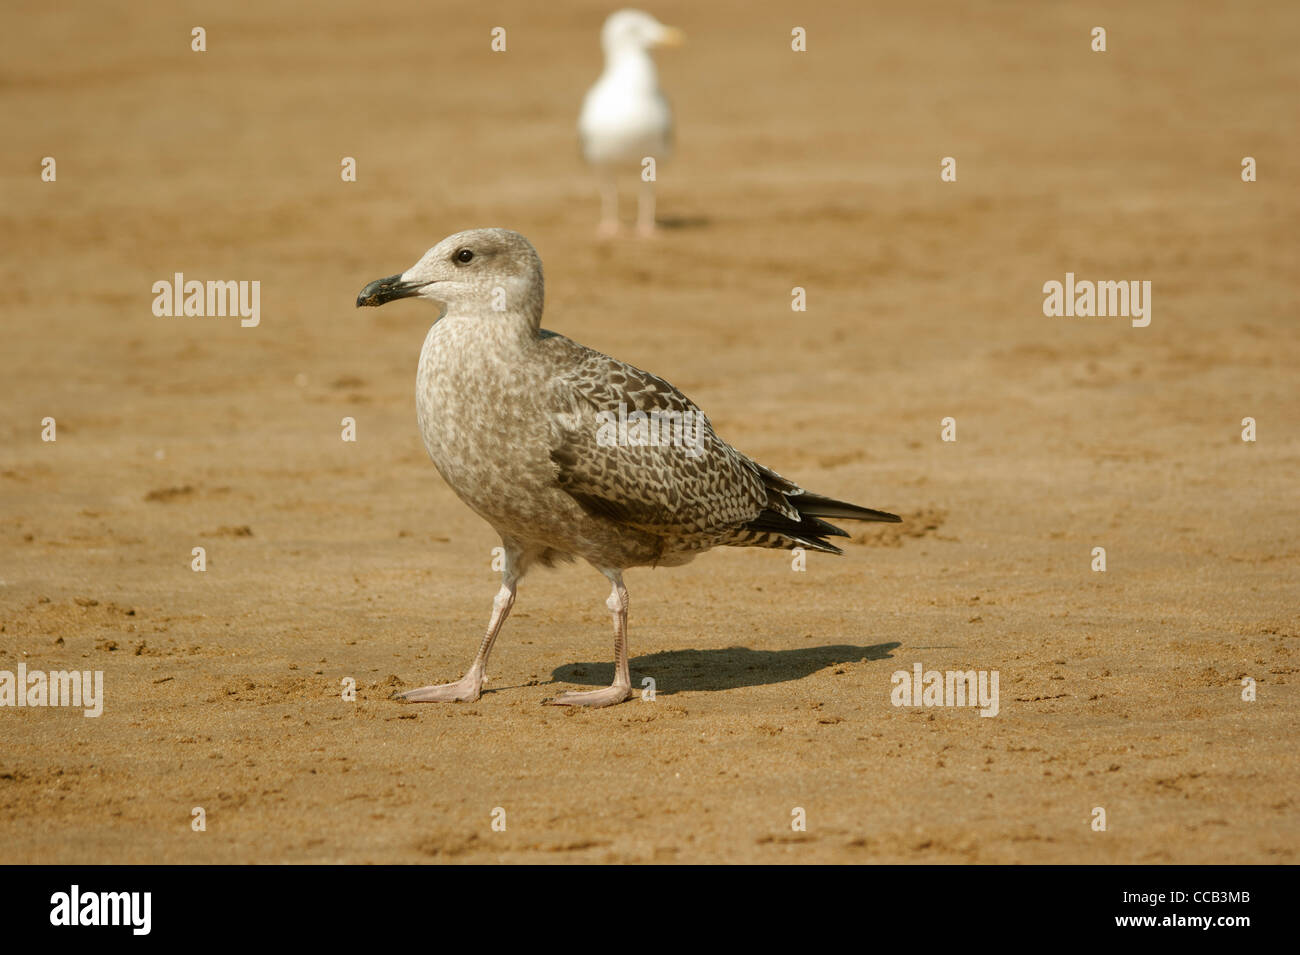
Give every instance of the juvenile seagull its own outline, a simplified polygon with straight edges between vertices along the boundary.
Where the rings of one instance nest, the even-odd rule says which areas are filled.
[[[425,446],[440,474],[458,496],[500,534],[505,557],[502,579],[485,636],[467,673],[457,682],[420,688],[401,695],[409,701],[473,701],[479,699],[492,646],[515,600],[516,584],[532,565],[582,557],[608,578],[613,588],[605,604],[613,616],[616,664],[613,685],[596,691],[564,693],[554,703],[605,707],[631,696],[626,630],[628,599],[622,572],[632,566],[676,566],[717,545],[801,548],[839,554],[826,537],[848,535],[822,518],[898,522],[897,516],[813,494],[741,454],[716,436],[704,415],[669,382],[541,328],[544,274],[539,256],[525,237],[504,229],[479,229],[454,234],[438,243],[407,271],[371,282],[358,294],[358,308],[413,297],[431,300],[441,310],[422,347],[416,382],[417,415]],[[689,426],[648,428],[646,420],[690,422]]]
[[[585,159],[596,169],[601,181],[601,221],[597,232],[608,237],[618,233],[618,192],[615,173],[635,168],[639,173],[644,157],[654,157],[657,163],[667,158],[671,144],[672,119],[668,102],[660,90],[655,65],[649,51],[656,46],[679,46],[685,35],[676,28],[667,27],[643,11],[626,9],[608,16],[600,35],[605,58],[605,70],[585,98],[579,121],[579,132]],[[637,230],[642,235],[654,234],[654,183],[642,181],[639,197]]]

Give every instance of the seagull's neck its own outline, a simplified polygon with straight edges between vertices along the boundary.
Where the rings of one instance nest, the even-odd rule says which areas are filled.
[[[606,61],[602,81],[615,82],[622,86],[652,92],[658,88],[657,71],[653,60],[648,51],[640,47],[630,46],[620,46],[606,51]]]
[[[540,314],[536,316],[521,310],[498,311],[477,308],[471,309],[463,308],[449,311],[433,328],[437,332],[442,325],[442,333],[457,341],[456,349],[471,348],[485,355],[513,356],[522,353],[538,339]]]

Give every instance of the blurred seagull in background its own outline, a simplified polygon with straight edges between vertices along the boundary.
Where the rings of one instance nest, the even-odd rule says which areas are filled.
[[[641,171],[644,157],[653,157],[657,164],[668,157],[672,140],[672,118],[669,104],[659,87],[656,68],[649,51],[656,46],[679,46],[685,39],[681,30],[663,25],[651,15],[638,10],[626,9],[610,14],[603,27],[601,37],[606,67],[595,85],[586,94],[578,126],[584,157],[599,172],[601,195],[601,219],[597,234],[611,237],[619,231],[617,173],[634,169]],[[638,206],[637,232],[645,237],[655,233],[654,182],[642,180]]]
[[[517,583],[533,565],[583,558],[608,579],[615,641],[614,681],[607,689],[561,694],[555,704],[599,707],[616,704],[632,696],[627,643],[628,596],[622,572],[629,567],[681,565],[716,545],[796,549],[842,554],[828,538],[849,536],[830,520],[898,522],[897,516],[812,493],[747,457],[717,436],[703,413],[667,381],[542,328],[543,274],[540,256],[522,235],[502,229],[476,229],[444,238],[407,271],[371,282],[359,294],[356,306],[380,306],[397,299],[422,298],[440,311],[425,340],[417,369],[417,415],[426,449],[451,490],[500,534],[504,555],[501,583],[486,632],[466,675],[454,683],[426,686],[400,695],[410,702],[479,700],[491,648],[514,602]]]

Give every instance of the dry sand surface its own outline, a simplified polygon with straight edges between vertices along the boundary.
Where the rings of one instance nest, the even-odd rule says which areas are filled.
[[[97,720],[65,708],[0,709],[0,839],[6,862],[1296,862],[1298,591],[1297,203],[1300,7],[1289,3],[899,4],[655,3],[653,13],[687,31],[687,46],[657,56],[678,120],[678,156],[660,169],[660,238],[596,240],[596,188],[579,158],[574,125],[582,93],[599,72],[602,4],[260,3],[238,12],[216,4],[7,2],[0,17],[4,350],[0,447],[0,669],[102,669],[107,700]],[[653,676],[658,698],[592,712],[539,705],[561,689],[606,685],[613,669],[605,580],[584,564],[529,575],[492,660],[490,688],[475,705],[397,704],[391,691],[459,677],[474,652],[495,593],[491,529],[457,500],[428,461],[414,421],[414,364],[434,311],[419,301],[357,311],[362,284],[406,268],[444,234],[490,224],[530,236],[548,269],[547,327],[662,375],[697,401],[731,444],[814,490],[903,514],[902,526],[856,525],[843,557],[812,555],[800,574],[784,551],[720,550],[679,569],[629,572],[633,683]],[[1042,285],[1066,275],[1152,282],[1152,322],[1044,317]],[[1001,712],[891,706],[891,673],[914,666],[999,672]],[[151,285],[173,276],[261,281],[261,320],[154,317]],[[1090,51],[1092,26],[1108,28],[1108,52]],[[790,51],[792,26],[807,28],[808,53]],[[958,181],[940,182],[942,156],[957,157]],[[1241,181],[1242,156],[1257,157],[1258,183]],[[189,50],[194,25],[207,28],[207,53]],[[807,289],[807,313],[790,311],[792,286]],[[343,156],[357,158],[358,182],[340,181]],[[507,27],[507,53],[488,49],[496,25]],[[43,156],[57,158],[57,182],[40,181]],[[957,419],[957,442],[939,440],[943,417]],[[358,441],[339,439],[344,416],[357,419]],[[207,572],[191,571],[193,547],[207,548]],[[43,417],[57,419],[57,442],[41,441]],[[1092,548],[1106,548],[1107,572],[1092,571]]]

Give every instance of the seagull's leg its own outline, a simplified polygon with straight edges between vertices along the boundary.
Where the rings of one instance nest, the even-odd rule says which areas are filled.
[[[428,702],[451,701],[473,702],[479,699],[482,687],[486,680],[486,665],[494,642],[514,603],[517,582],[519,577],[518,562],[519,553],[508,545],[505,548],[505,564],[502,576],[502,584],[493,602],[493,609],[486,633],[467,673],[456,683],[428,686],[395,695],[393,697],[413,702]]]
[[[605,570],[605,574],[612,581],[612,591],[606,603],[613,617],[615,637],[615,671],[613,684],[609,688],[593,691],[564,693],[551,702],[557,705],[576,705],[596,707],[608,706],[622,702],[632,696],[627,645],[627,627],[628,593],[623,583],[621,572],[617,570]]]
[[[613,237],[619,232],[618,209],[618,193],[616,180],[611,170],[605,169],[600,174],[601,220],[596,233],[602,237]]]
[[[656,230],[655,211],[655,183],[652,181],[642,182],[641,190],[639,194],[638,210],[637,233],[643,237],[650,237],[654,235]]]

